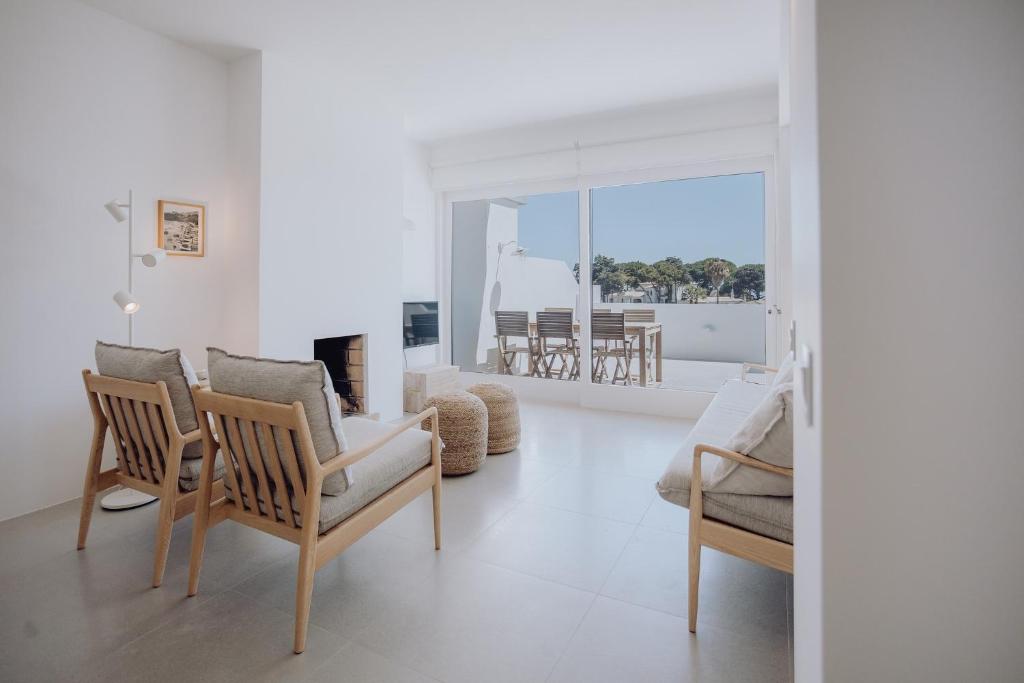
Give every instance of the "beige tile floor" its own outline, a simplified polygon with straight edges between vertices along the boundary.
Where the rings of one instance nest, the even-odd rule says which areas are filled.
[[[97,511],[87,550],[74,551],[78,509],[75,501],[0,524],[0,681],[346,681],[350,682],[709,681],[787,681],[792,679],[792,580],[784,574],[709,550],[704,551],[699,630],[695,637],[686,630],[686,511],[659,500],[652,485],[690,427],[689,422],[529,402],[522,405],[524,438],[518,451],[489,458],[477,474],[444,480],[444,550],[433,551],[429,493],[414,502],[317,573],[307,651],[299,657],[291,653],[296,554],[291,544],[230,523],[211,530],[199,597],[185,599],[191,519],[176,524],[164,587],[148,587],[156,507],[116,513]]]

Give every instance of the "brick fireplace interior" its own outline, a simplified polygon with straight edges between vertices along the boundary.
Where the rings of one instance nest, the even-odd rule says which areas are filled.
[[[314,340],[314,358],[323,362],[326,366],[333,382],[335,392],[341,396],[342,412],[346,414],[359,414],[366,413],[368,408],[368,399],[366,365],[366,334],[361,334],[318,339]]]

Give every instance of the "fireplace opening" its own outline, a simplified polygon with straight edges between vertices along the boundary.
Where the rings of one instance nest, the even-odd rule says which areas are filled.
[[[368,400],[366,366],[366,334],[361,334],[318,339],[314,340],[314,359],[324,362],[331,377],[335,392],[341,397],[341,406],[343,414],[366,414],[368,407]]]

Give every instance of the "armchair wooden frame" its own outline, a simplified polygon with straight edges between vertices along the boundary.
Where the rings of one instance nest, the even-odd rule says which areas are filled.
[[[207,529],[229,519],[299,545],[294,638],[294,653],[304,652],[315,572],[371,530],[428,489],[432,490],[435,549],[441,548],[441,446],[436,408],[431,407],[356,450],[347,451],[322,464],[317,460],[303,406],[299,401],[289,405],[232,396],[194,387],[193,394],[204,446],[199,492],[192,542],[188,596],[197,594]],[[406,430],[418,427],[429,418],[431,427],[431,462],[325,533],[319,533],[322,484],[325,478],[370,456]],[[210,425],[212,420],[224,459],[226,483],[234,493],[233,499],[213,500],[211,484],[217,441]]]
[[[747,381],[747,376],[751,370],[756,370],[765,375],[776,373],[780,370],[774,367],[756,363],[744,362],[741,367],[740,377],[741,381]]]
[[[696,633],[701,552],[701,547],[705,546],[792,574],[793,570],[793,545],[738,528],[725,523],[703,517],[703,499],[701,461],[702,454],[707,453],[731,460],[747,466],[789,477],[793,477],[793,470],[766,463],[742,454],[704,443],[699,443],[694,446],[689,504],[689,550],[688,554],[689,574],[689,631]]]
[[[152,585],[159,588],[163,579],[174,522],[193,512],[200,491],[183,492],[178,484],[183,447],[202,438],[199,428],[183,435],[178,428],[166,384],[162,381],[150,384],[97,375],[86,369],[82,374],[93,419],[93,434],[84,485],[77,546],[80,551],[85,548],[96,495],[119,484],[160,498],[160,503]],[[109,428],[117,455],[117,467],[101,471],[104,442]],[[209,496],[214,499],[223,497],[223,481],[217,481],[210,486]]]

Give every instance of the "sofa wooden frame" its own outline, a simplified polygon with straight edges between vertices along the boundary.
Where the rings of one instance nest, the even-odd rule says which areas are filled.
[[[292,542],[299,546],[294,639],[295,654],[304,651],[315,572],[348,547],[428,489],[432,490],[435,549],[441,548],[441,449],[436,408],[431,407],[360,448],[347,451],[322,464],[317,459],[302,403],[297,402],[287,405],[228,395],[194,387],[193,392],[204,448],[197,508],[192,540],[188,596],[197,594],[207,529],[228,519]],[[337,525],[320,535],[319,526],[323,479],[369,456],[408,429],[418,427],[429,418],[431,427],[431,462]],[[211,482],[218,441],[224,460],[226,481],[234,492],[233,499],[213,500]],[[290,504],[260,504],[273,499],[272,491],[290,491],[300,514],[296,515]],[[245,457],[245,441],[254,444],[262,457]],[[292,438],[275,439],[273,429],[286,430]],[[301,454],[291,445],[294,438]],[[217,433],[211,430],[211,420]]]
[[[167,387],[164,382],[144,383],[94,374],[86,368],[82,374],[93,420],[93,434],[84,484],[77,546],[80,551],[85,548],[96,496],[100,492],[119,485],[160,498],[152,585],[159,588],[163,579],[174,522],[194,512],[199,491],[182,491],[179,484],[179,474],[184,446],[202,438],[199,428],[182,435],[177,425]],[[109,428],[117,455],[117,467],[101,471],[104,442]],[[217,481],[210,488],[210,498],[223,498],[223,482]]]
[[[706,443],[699,443],[694,446],[689,503],[689,550],[688,554],[689,574],[689,630],[695,634],[698,604],[701,547],[705,546],[782,571],[793,574],[793,545],[739,528],[713,519],[703,517],[702,454],[707,453],[758,469],[793,478],[793,470],[766,463],[743,454]],[[745,380],[748,370],[753,369],[774,374],[778,369],[763,365],[744,363],[741,372],[741,379]]]

